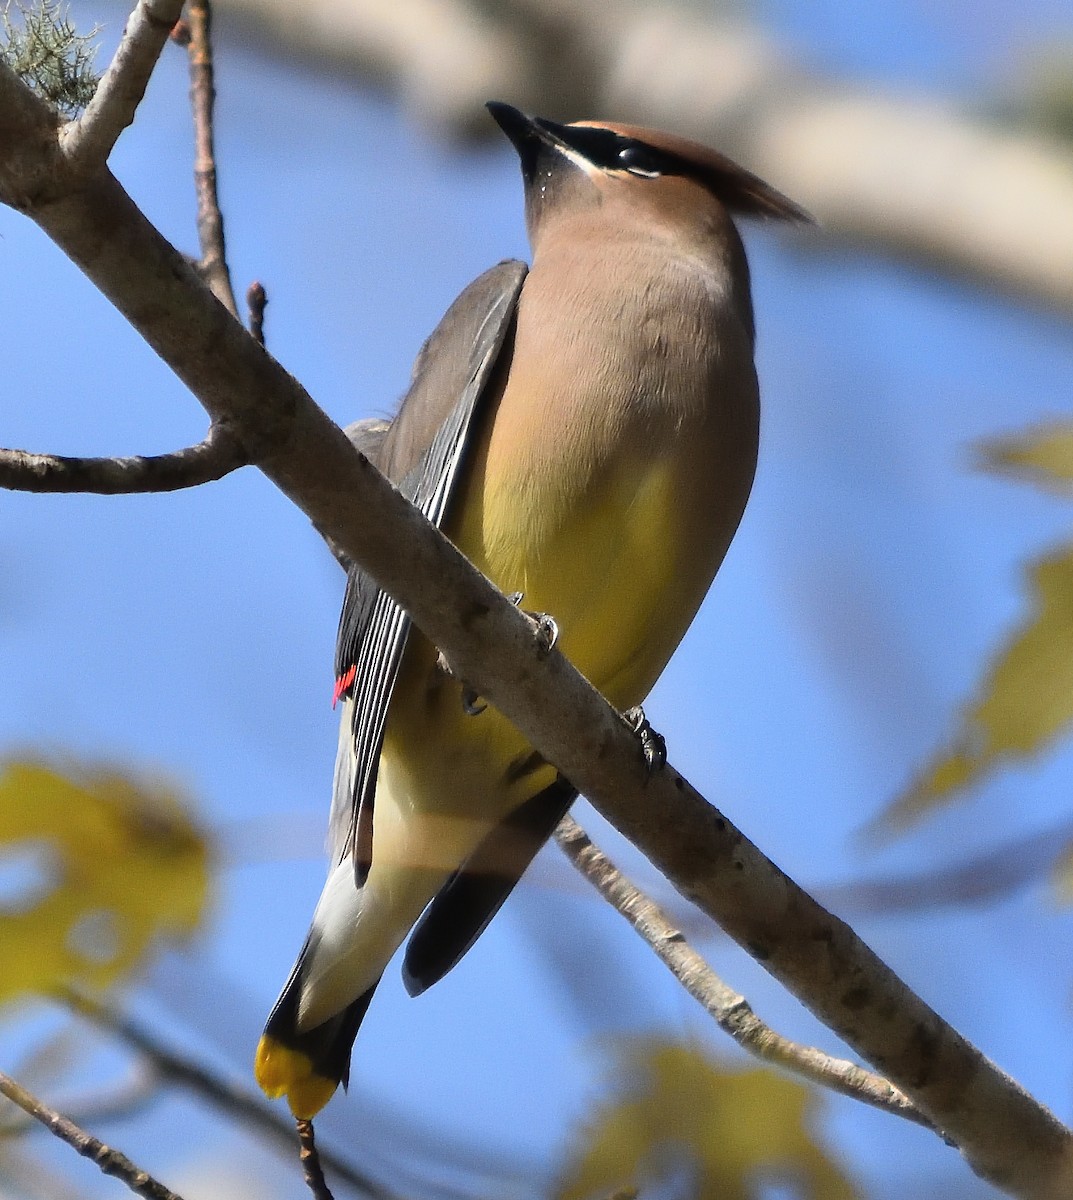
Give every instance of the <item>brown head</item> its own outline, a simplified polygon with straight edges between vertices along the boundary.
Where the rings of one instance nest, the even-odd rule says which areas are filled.
[[[564,124],[525,115],[509,105],[492,101],[486,106],[518,151],[525,183],[527,224],[535,244],[542,224],[551,214],[605,203],[612,196],[628,197],[629,203],[679,222],[695,216],[700,219],[716,205],[728,214],[800,222],[812,221],[808,213],[764,181],[712,149],[673,134],[625,124],[589,121]]]

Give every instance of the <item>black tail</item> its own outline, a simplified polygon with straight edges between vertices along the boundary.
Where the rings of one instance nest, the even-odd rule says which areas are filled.
[[[305,956],[304,952],[265,1024],[264,1034],[286,1048],[298,1052],[308,1059],[315,1073],[346,1087],[349,1081],[350,1061],[353,1044],[371,1001],[379,980],[341,1012],[316,1027],[300,1031],[298,1024],[298,1003],[302,990],[297,984]]]

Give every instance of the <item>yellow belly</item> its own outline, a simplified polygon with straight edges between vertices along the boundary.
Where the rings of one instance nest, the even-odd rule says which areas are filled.
[[[672,469],[664,462],[641,469],[628,463],[551,527],[534,516],[534,507],[485,492],[483,469],[473,473],[462,492],[460,511],[448,531],[465,554],[504,592],[523,591],[523,607],[553,615],[560,629],[559,649],[618,709],[640,704],[681,638],[710,579],[711,570],[703,562],[690,565],[699,578],[692,586],[682,578],[681,539],[676,536],[682,502]],[[510,723],[492,708],[475,717],[463,713],[460,684],[438,672],[429,643],[416,634],[408,651],[389,715],[381,767],[381,786],[404,813],[423,814],[428,841],[407,851],[424,859],[456,856],[504,813],[553,780],[550,766],[510,780],[511,766],[525,759],[531,748]],[[438,820],[429,821],[430,812],[443,814],[457,838]]]
[[[674,579],[678,565],[673,473],[666,463],[652,465],[643,471],[631,462],[570,512],[561,525],[550,530],[535,520],[527,521],[520,509],[506,512],[488,537],[479,532],[475,507],[464,514],[458,533],[458,545],[477,566],[505,592],[521,591],[525,609],[551,614],[560,626],[559,650],[619,709],[639,704],[664,666],[691,615],[659,611],[673,605]]]

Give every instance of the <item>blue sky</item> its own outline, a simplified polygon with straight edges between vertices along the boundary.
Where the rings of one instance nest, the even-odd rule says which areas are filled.
[[[1009,770],[968,800],[882,852],[864,853],[855,834],[899,789],[950,728],[990,649],[1022,612],[1021,562],[1069,536],[1072,506],[968,469],[972,443],[1067,411],[1073,385],[1073,326],[977,290],[806,234],[746,229],[760,336],[763,440],[757,485],[740,534],[699,618],[647,707],[675,762],[791,875],[812,886],[937,866],[1065,816],[1073,757],[1066,747],[1032,767]],[[214,920],[196,946],[159,963],[133,998],[140,1014],[244,1079],[260,1025],[299,947],[323,877],[320,855],[335,745],[330,673],[342,575],[303,517],[252,470],[203,489],[165,497],[85,498],[0,494],[0,750],[103,758],[174,780],[191,798],[224,847]],[[457,291],[486,265],[526,253],[519,178],[509,145],[463,151],[413,127],[388,100],[312,71],[281,65],[224,36],[219,47],[219,162],[231,261],[237,288],[260,278],[269,290],[267,334],[271,350],[340,421],[388,411],[404,388],[414,352]],[[332,1104],[324,1133],[374,1162],[390,1153],[393,1105],[421,1127],[440,1132],[465,1146],[493,1149],[540,1189],[598,1096],[605,1039],[617,1033],[661,1032],[732,1054],[725,1042],[616,916],[582,891],[550,853],[463,965],[423,999],[406,999],[394,971],[385,982],[358,1041],[351,1099]],[[206,424],[198,406],[79,274],[26,220],[0,210],[0,327],[5,331],[0,444],[71,454],[155,453],[199,440]],[[1039,888],[981,910],[854,919],[863,936],[946,1016],[1006,1069],[1068,1119],[1072,1079],[1069,921]],[[756,15],[811,61],[860,82],[927,89],[985,103],[1035,43],[1071,32],[1068,9],[1050,0],[1009,9],[905,0],[871,5],[768,0]],[[151,219],[181,248],[194,249],[191,152],[184,59],[170,49],[112,165]],[[991,1195],[933,1137],[831,1098],[823,1133],[870,1196]],[[101,1131],[179,1188],[195,1145],[207,1163],[224,1153],[243,1185],[298,1195],[275,1161],[192,1106],[172,1100],[135,1121]],[[702,944],[728,980],[783,1032],[837,1050],[837,1042],[723,938]],[[122,24],[121,8],[74,4],[75,15],[103,22],[110,47]],[[27,1021],[0,1029],[0,1065],[10,1065],[26,1046]],[[604,837],[638,880],[663,893],[651,872],[610,834]],[[117,1193],[78,1165],[79,1184],[93,1196]],[[107,1052],[91,1065],[99,1074],[120,1069]],[[1040,1030],[1053,1034],[1056,1049],[1040,1052]],[[439,1132],[423,1143],[435,1162]]]

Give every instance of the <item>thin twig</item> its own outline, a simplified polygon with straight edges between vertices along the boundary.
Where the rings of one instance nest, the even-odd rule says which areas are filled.
[[[191,85],[190,95],[195,127],[195,182],[197,197],[197,225],[201,251],[199,273],[218,300],[237,318],[238,310],[227,265],[223,221],[218,198],[214,143],[214,116],[215,88],[211,36],[211,10],[208,0],[190,0],[187,17],[190,39],[188,45]]]
[[[850,1062],[794,1042],[775,1032],[755,1014],[747,1000],[725,984],[653,901],[626,879],[569,815],[560,822],[554,837],[570,861],[610,904],[629,922],[688,992],[709,1012],[719,1026],[748,1053],[819,1085],[931,1129],[935,1126],[889,1081]]]
[[[119,1179],[137,1194],[151,1200],[182,1200],[180,1197],[133,1163],[122,1153],[111,1148],[47,1106],[9,1076],[0,1071],[0,1092],[24,1111],[42,1124],[81,1155],[95,1162],[103,1173]]]
[[[265,311],[268,301],[267,294],[263,286],[259,281],[255,281],[249,287],[246,294],[248,313],[248,327],[251,335],[261,346],[265,346],[264,329],[264,319]]]
[[[299,1119],[296,1121],[300,1150],[299,1156],[303,1171],[303,1178],[316,1200],[335,1200],[327,1184],[315,1142],[313,1124],[311,1120]]]
[[[81,116],[67,125],[61,133],[61,147],[72,167],[82,170],[103,165],[123,130],[132,123],[158,58],[182,9],[182,0],[139,0],[127,23],[120,43],[89,104]]]
[[[160,456],[144,456],[85,458],[39,454],[13,449],[0,449],[0,488],[35,493],[89,493],[107,495],[169,492],[212,482],[247,464],[248,458],[239,441],[221,426],[213,425],[205,439],[196,445]]]
[[[267,1107],[257,1096],[220,1078],[204,1067],[179,1056],[162,1044],[157,1038],[105,1003],[72,989],[63,989],[58,995],[70,1008],[97,1026],[115,1035],[148,1059],[162,1079],[196,1093],[230,1118],[240,1118],[246,1131],[257,1130],[289,1155],[293,1154],[293,1128],[289,1120]],[[374,1200],[391,1200],[391,1194],[363,1173],[331,1152],[324,1151],[323,1160],[338,1178]]]

